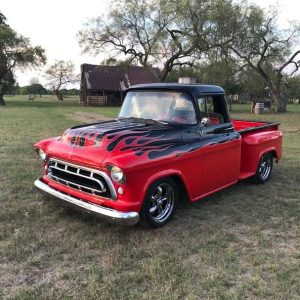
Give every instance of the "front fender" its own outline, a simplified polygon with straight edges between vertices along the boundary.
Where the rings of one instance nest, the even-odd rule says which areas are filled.
[[[58,135],[57,137],[47,138],[49,139],[42,140],[34,144],[34,149],[37,148],[43,149],[42,150],[47,152],[48,148],[48,146],[54,142],[55,142],[60,138]]]
[[[143,199],[144,199],[149,188],[152,184],[158,180],[159,180],[166,177],[175,176],[179,177],[182,182],[184,185],[188,194],[189,199],[191,199],[190,191],[189,191],[187,183],[185,180],[185,178],[182,173],[178,170],[174,169],[169,169],[167,170],[163,170],[150,176],[146,182],[143,188]]]

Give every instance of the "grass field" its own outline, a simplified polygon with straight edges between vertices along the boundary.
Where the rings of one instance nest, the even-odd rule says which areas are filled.
[[[9,299],[221,299],[300,299],[300,105],[289,105],[287,114],[278,115],[270,114],[260,116],[248,114],[249,107],[245,105],[234,105],[232,116],[236,118],[272,120],[281,122],[284,135],[283,161],[274,167],[272,179],[266,185],[255,185],[247,180],[194,204],[182,203],[173,220],[160,230],[147,230],[139,226],[124,228],[104,223],[94,218],[66,209],[46,200],[33,186],[33,182],[41,173],[41,163],[31,147],[36,141],[52,136],[60,135],[66,128],[90,118],[98,119],[98,114],[115,117],[119,108],[99,108],[79,106],[77,99],[69,99],[61,103],[48,96],[28,102],[25,98],[7,98],[7,107],[0,107],[0,298]]]

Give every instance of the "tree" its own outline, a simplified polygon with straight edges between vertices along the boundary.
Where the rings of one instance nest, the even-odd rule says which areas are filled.
[[[38,94],[38,95],[42,96],[42,94],[45,94],[46,90],[40,82],[38,77],[31,77],[29,81],[30,85],[27,88],[29,94],[33,94],[34,96]]]
[[[160,65],[162,70],[160,79],[165,80],[171,70],[175,67],[188,65],[193,66],[196,52],[203,51],[207,51],[211,48],[217,46],[216,44],[210,45],[208,41],[211,35],[213,19],[209,19],[212,15],[211,10],[216,8],[213,1],[195,0],[191,1],[181,0],[177,1],[155,0],[142,1],[136,0],[119,0],[106,17],[99,17],[90,21],[86,24],[84,29],[79,32],[79,40],[84,52],[92,53],[97,55],[102,51],[106,51],[113,55],[126,57],[130,65],[133,62],[145,67]],[[218,41],[219,46],[222,41]]]
[[[246,67],[250,68],[262,78],[264,85],[269,91],[278,112],[286,112],[285,89],[285,76],[290,68],[293,68],[290,73],[296,73],[300,67],[300,49],[293,53],[291,50],[296,38],[299,34],[299,26],[291,26],[289,32],[279,29],[276,23],[276,13],[267,14],[262,9],[255,5],[229,0],[172,0],[168,1],[164,0],[118,0],[106,16],[91,20],[79,33],[80,42],[84,52],[90,52],[96,54],[106,51],[113,57],[108,59],[110,63],[118,62],[120,58],[126,58],[129,64],[136,63],[145,67],[159,66],[161,70],[161,80],[165,80],[173,69],[177,70],[185,66],[221,66],[226,72],[230,71],[225,64],[233,65],[239,74]],[[227,79],[225,86],[236,89]],[[235,80],[238,76],[232,72],[230,80]]]
[[[80,45],[84,47],[82,51],[97,54],[101,51],[107,51],[112,55],[119,56],[120,54],[128,60],[129,66],[133,62],[137,63],[144,67],[152,66],[156,61],[161,51],[160,44],[166,33],[167,24],[171,22],[172,16],[162,13],[159,5],[159,1],[119,0],[105,18],[100,17],[90,20],[86,25],[84,29],[79,32]],[[107,61],[112,61],[111,58]]]
[[[29,86],[28,85],[28,90],[29,94],[38,95],[42,96],[42,94],[45,94],[46,90],[43,86],[42,84],[38,83],[34,83]]]
[[[9,86],[6,90],[6,94],[12,96],[16,95],[18,92],[20,87],[19,86],[17,82],[13,83],[15,84]]]
[[[250,96],[250,100],[255,102],[259,102],[266,98],[268,98],[268,90],[264,81],[265,80],[262,80],[260,75],[251,68],[249,67],[245,67],[239,74],[239,78],[240,90],[244,93],[248,94]]]
[[[63,101],[63,95],[60,90],[61,90],[61,88],[69,84],[74,84],[79,82],[79,75],[74,74],[74,64],[70,61],[65,61],[59,60],[61,61],[57,61],[45,71],[46,77],[48,81],[47,85],[51,87],[55,95],[57,96],[58,100]]]
[[[110,57],[110,58],[102,60],[100,63],[100,65],[115,66],[123,66],[127,67],[134,64],[134,62],[133,60],[129,58],[130,59],[118,60],[118,59],[114,57]]]
[[[284,80],[286,72],[292,67],[290,74],[297,72],[300,67],[300,49],[293,52],[291,51],[294,41],[299,35],[299,25],[292,25],[288,31],[284,31],[279,29],[276,23],[276,12],[271,12],[271,14],[267,14],[260,8],[256,6],[250,6],[243,9],[233,17],[235,19],[231,22],[235,23],[233,35],[234,37],[231,42],[222,47],[228,55],[234,60],[239,60],[242,64],[247,66],[256,72],[261,77],[269,91],[277,112],[286,112],[286,98],[284,94],[285,84]]]
[[[68,90],[68,95],[73,96],[78,96],[80,91],[78,89],[74,88]]]
[[[292,102],[293,102],[296,100],[298,100],[298,104],[300,104],[300,75],[296,76],[295,76],[287,78],[286,83],[287,91],[289,100]]]
[[[29,39],[22,36],[18,34],[6,23],[6,19],[4,15],[0,12],[0,105],[5,105],[5,102],[3,98],[4,93],[8,91],[15,83],[14,70],[17,68],[35,67],[44,64],[46,60],[45,53],[44,49],[39,46],[33,47],[30,43]]]

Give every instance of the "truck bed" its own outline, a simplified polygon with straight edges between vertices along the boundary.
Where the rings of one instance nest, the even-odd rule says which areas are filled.
[[[282,134],[279,130],[279,123],[271,122],[258,121],[236,120],[232,120],[232,123],[236,132],[240,133],[242,135],[241,154],[241,165],[239,179],[244,179],[252,176],[255,174],[257,167],[259,158],[261,157],[262,153],[271,152],[276,160],[276,161],[280,160],[281,156],[281,146]]]
[[[234,127],[235,131],[240,132],[238,133],[243,133],[261,130],[271,130],[269,129],[277,130],[280,123],[272,122],[255,121],[241,120],[232,120],[232,123]]]

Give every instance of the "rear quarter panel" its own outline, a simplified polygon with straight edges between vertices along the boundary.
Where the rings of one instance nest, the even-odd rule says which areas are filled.
[[[262,131],[255,132],[255,131],[242,134],[241,162],[241,172],[248,172],[254,174],[257,168],[259,160],[264,153],[269,152],[274,152],[277,161],[281,160],[282,154],[282,132],[279,130],[266,130]]]

